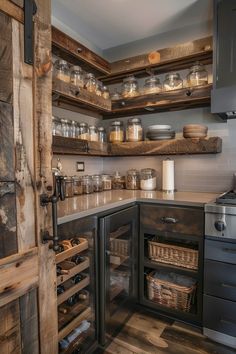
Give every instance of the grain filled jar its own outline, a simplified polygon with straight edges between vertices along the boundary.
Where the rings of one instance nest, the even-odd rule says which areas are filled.
[[[74,196],[73,181],[72,177],[65,176],[64,178],[65,186],[65,197],[67,198],[72,197]]]
[[[77,135],[78,139],[84,140],[88,140],[89,138],[89,133],[88,124],[83,122],[79,124],[77,128]]]
[[[138,82],[134,76],[129,76],[123,80],[122,87],[122,96],[125,98],[134,97],[138,95],[139,95],[139,91]]]
[[[86,75],[85,86],[85,87],[88,91],[92,93],[96,93],[97,85],[97,81],[94,75],[95,74],[90,73]]]
[[[83,88],[84,86],[84,74],[82,68],[79,66],[73,66],[71,70],[70,76],[70,80],[71,84],[72,84],[78,88]]]
[[[104,127],[98,127],[98,141],[101,142],[106,142],[107,140],[106,131]]]
[[[86,175],[82,177],[82,181],[83,191],[84,194],[89,194],[93,193],[94,189],[93,188],[93,181],[91,176]]]
[[[165,79],[163,85],[164,90],[167,91],[179,89],[183,88],[183,80],[181,78],[179,73],[174,73],[170,74],[167,74],[165,77]]]
[[[203,85],[207,85],[208,83],[208,74],[206,70],[204,65],[198,62],[197,62],[190,68],[189,73],[187,76],[187,83],[189,87],[194,86]]]
[[[87,140],[92,141],[98,141],[98,132],[97,127],[92,125],[93,126],[89,126],[89,139]]]
[[[54,78],[62,81],[66,83],[70,83],[70,71],[68,63],[64,60],[58,59],[60,60],[56,60],[54,64]]]
[[[102,86],[102,97],[105,99],[109,99],[110,97],[110,93],[107,87],[106,86]]]
[[[125,141],[124,140],[124,129],[123,122],[119,121],[113,121],[110,127],[109,140],[112,143],[116,143]]]
[[[73,183],[74,196],[75,195],[82,195],[83,193],[82,178],[78,176],[74,176],[72,177]]]
[[[156,176],[156,172],[155,170],[150,168],[146,168],[141,170],[140,182],[140,186],[141,190],[152,191],[152,190],[156,190],[157,180]]]
[[[111,190],[112,188],[112,177],[110,175],[104,174],[102,176],[103,189],[104,191]]]
[[[126,141],[131,142],[143,141],[143,130],[141,122],[142,121],[138,118],[130,118],[128,121],[126,132]]]
[[[126,178],[126,189],[131,190],[136,190],[140,189],[140,174],[138,170],[134,169],[131,169],[127,171]]]
[[[161,92],[162,88],[162,86],[160,82],[159,78],[155,77],[156,76],[151,76],[151,77],[146,79],[145,81],[144,88],[144,93],[146,94],[157,93]]]
[[[98,175],[94,175],[92,176],[93,184],[93,188],[94,192],[101,192],[103,191],[103,187],[102,176]]]
[[[125,177],[121,175],[118,171],[116,171],[114,177],[113,175],[112,184],[112,189],[118,190],[119,189],[124,189],[125,187]]]

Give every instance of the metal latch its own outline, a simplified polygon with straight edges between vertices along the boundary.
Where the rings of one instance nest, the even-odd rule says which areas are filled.
[[[24,59],[25,63],[32,65],[34,62],[34,26],[33,17],[36,13],[37,12],[37,8],[36,4],[34,0],[24,0]]]

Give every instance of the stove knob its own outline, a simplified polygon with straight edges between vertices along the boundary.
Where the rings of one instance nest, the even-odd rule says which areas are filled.
[[[217,231],[221,232],[225,230],[226,226],[225,222],[223,221],[219,220],[217,221],[216,221],[214,225]]]

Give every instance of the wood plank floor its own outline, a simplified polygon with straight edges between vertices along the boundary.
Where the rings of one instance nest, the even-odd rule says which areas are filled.
[[[142,312],[135,312],[123,328],[121,332],[115,337],[104,353],[105,354],[231,354],[236,353],[236,350],[227,347],[216,343],[203,336],[200,330],[194,327],[177,322],[160,320],[154,315]]]

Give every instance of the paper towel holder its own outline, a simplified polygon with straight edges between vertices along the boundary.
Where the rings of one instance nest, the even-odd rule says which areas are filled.
[[[171,189],[173,188],[170,189],[170,188],[164,188],[163,189],[164,185],[162,180],[162,187],[161,191],[166,194],[170,195],[177,191],[175,188]],[[173,161],[174,164],[174,161],[168,157],[164,160],[163,159],[163,163],[165,161]],[[162,172],[162,178],[164,178],[163,171]],[[174,180],[173,182],[173,187],[174,187]],[[174,179],[174,174],[173,176]],[[172,172],[174,173],[174,171]],[[167,185],[165,186],[167,187]],[[172,185],[171,186],[172,188]]]

